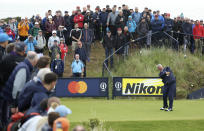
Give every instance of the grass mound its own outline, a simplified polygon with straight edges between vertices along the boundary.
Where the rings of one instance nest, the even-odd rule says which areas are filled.
[[[160,48],[162,49],[156,48],[158,49],[145,50],[144,48],[141,53],[139,52],[135,52],[130,55],[124,62],[120,62],[117,66],[113,71],[113,75],[116,76],[126,77],[130,76],[137,77],[157,77],[159,72],[158,71],[156,67],[156,65],[160,63],[161,64],[165,66],[169,66],[173,71],[176,77],[177,81],[177,98],[186,98],[187,94],[204,86],[204,63],[201,57],[199,57],[189,54],[188,53],[186,58],[183,53],[176,52],[172,50],[168,49]]]

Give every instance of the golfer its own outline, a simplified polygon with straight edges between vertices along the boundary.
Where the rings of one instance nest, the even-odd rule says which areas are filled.
[[[160,71],[159,76],[162,80],[163,84],[164,82],[163,97],[163,107],[159,109],[162,110],[169,111],[173,111],[173,100],[176,89],[176,80],[174,75],[170,68],[171,67],[165,67],[165,68],[160,64],[158,64],[157,67],[159,71]],[[168,107],[167,99],[167,95],[169,98],[169,105]]]

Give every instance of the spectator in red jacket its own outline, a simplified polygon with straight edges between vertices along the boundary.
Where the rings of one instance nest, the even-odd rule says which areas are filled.
[[[200,22],[197,20],[195,24],[195,27],[193,29],[193,35],[196,35],[194,37],[195,41],[195,45],[197,53],[200,53],[202,51],[201,42],[200,38],[202,37],[202,26],[200,26]]]
[[[79,28],[82,29],[83,27],[84,16],[81,14],[81,10],[79,10],[78,9],[77,14],[74,18],[74,22],[75,24],[78,23]]]
[[[200,20],[200,24],[202,31],[202,39],[204,39],[204,29],[203,20]]]
[[[65,58],[68,51],[68,47],[67,46],[64,42],[64,39],[62,37],[60,40],[59,48],[60,46],[61,54],[61,58],[64,62],[65,64]]]
[[[13,30],[11,30],[10,25],[6,25],[5,31],[8,36],[13,40],[11,41],[15,41],[15,34]]]

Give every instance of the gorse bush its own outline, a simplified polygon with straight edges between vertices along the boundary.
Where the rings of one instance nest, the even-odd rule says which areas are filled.
[[[161,64],[164,66],[169,66],[175,74],[177,82],[177,98],[186,98],[188,93],[189,93],[203,87],[204,83],[204,63],[201,57],[196,56],[189,53],[187,53],[187,57],[184,57],[184,54],[182,53],[177,52],[170,49],[160,48],[148,50],[143,49],[141,53],[137,52],[132,53],[132,56],[130,56],[122,62],[121,62],[117,65],[113,71],[113,75],[115,76],[128,77],[158,77],[159,72],[156,67],[157,64]]]

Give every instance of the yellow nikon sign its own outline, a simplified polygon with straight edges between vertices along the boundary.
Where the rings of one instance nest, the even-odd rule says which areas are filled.
[[[159,78],[122,78],[122,95],[136,95],[140,96],[138,95],[146,96],[144,95],[149,96],[160,96],[164,94],[162,92],[164,84],[163,83],[161,79]]]

